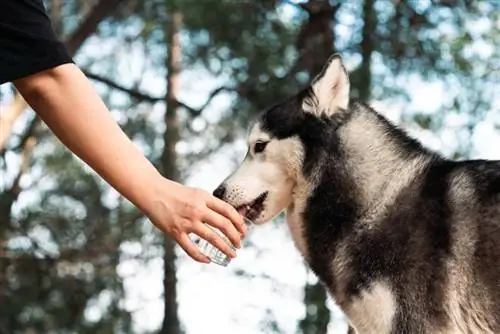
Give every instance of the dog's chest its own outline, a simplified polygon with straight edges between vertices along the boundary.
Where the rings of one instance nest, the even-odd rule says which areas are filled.
[[[393,321],[397,308],[394,294],[388,286],[382,282],[378,282],[373,284],[370,288],[363,291],[356,297],[351,298],[349,302],[341,306],[343,310],[349,318],[350,322],[356,329],[358,334],[378,334],[391,333],[393,328]]]
[[[306,259],[308,258],[307,249],[307,245],[305,236],[304,221],[301,212],[296,208],[286,210],[286,218],[287,224],[291,234],[292,239],[295,245],[304,258]]]

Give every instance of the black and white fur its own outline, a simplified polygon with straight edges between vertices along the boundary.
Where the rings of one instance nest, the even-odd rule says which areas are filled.
[[[262,113],[249,135],[249,151],[241,165],[221,185],[214,193],[260,224],[269,221],[285,209],[293,241],[309,265],[347,316],[353,332],[381,334],[388,333],[500,333],[500,162],[480,160],[466,161],[450,161],[425,148],[364,103],[349,99],[349,79],[340,56],[333,55],[323,70],[307,89]]]

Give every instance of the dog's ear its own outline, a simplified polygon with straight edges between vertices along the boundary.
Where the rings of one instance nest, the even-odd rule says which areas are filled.
[[[329,117],[333,115],[340,110],[347,109],[349,102],[350,84],[347,70],[343,64],[342,57],[338,54],[333,54],[328,60],[320,73],[312,81],[309,93],[303,100],[302,106],[305,112],[310,112],[318,116],[325,115]]]

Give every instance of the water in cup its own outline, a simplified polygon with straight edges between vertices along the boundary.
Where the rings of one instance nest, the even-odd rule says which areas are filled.
[[[193,241],[199,248],[202,253],[209,258],[211,262],[223,266],[227,266],[231,260],[229,257],[209,242],[197,236],[194,236]],[[217,229],[207,224],[207,226],[220,236],[222,240],[226,242],[232,249],[236,251],[236,249],[228,239],[224,235],[224,234]],[[247,229],[249,229],[253,224],[253,222],[243,216]]]

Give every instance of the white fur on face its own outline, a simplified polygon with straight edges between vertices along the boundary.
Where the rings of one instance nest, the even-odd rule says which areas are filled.
[[[226,189],[225,200],[236,207],[250,203],[266,191],[268,195],[262,213],[254,220],[257,224],[269,221],[290,205],[297,175],[301,168],[303,150],[297,138],[288,138],[283,140],[271,139],[268,133],[261,130],[260,124],[256,124],[252,130],[249,139],[249,153],[242,163],[224,182]],[[269,141],[263,153],[253,154],[253,147],[256,141]]]
[[[305,112],[309,112],[319,116],[325,115],[330,117],[340,109],[347,109],[349,102],[350,84],[347,72],[343,64],[342,59],[339,55],[333,55],[328,61],[322,71],[313,81],[311,87],[313,92],[313,96],[304,99],[302,108]]]

